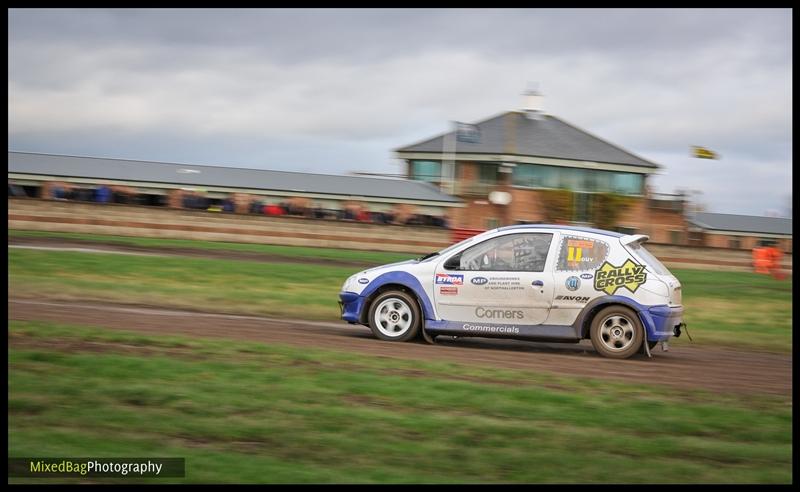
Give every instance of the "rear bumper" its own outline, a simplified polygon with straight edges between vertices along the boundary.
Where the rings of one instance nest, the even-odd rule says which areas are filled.
[[[667,340],[673,336],[679,336],[681,327],[683,320],[684,308],[681,306],[663,306],[651,306],[645,311],[640,311],[647,330],[647,337],[648,341],[663,341]]]
[[[341,317],[342,319],[351,323],[359,323],[361,318],[361,312],[364,302],[364,297],[352,292],[341,292],[339,295],[339,302]]]

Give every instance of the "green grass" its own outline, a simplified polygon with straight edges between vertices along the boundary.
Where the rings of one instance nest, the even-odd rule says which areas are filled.
[[[269,263],[195,258],[131,256],[113,254],[9,249],[9,294],[19,296],[113,301],[122,303],[159,305],[207,311],[276,316],[290,316],[305,319],[333,319],[339,315],[338,294],[345,279],[359,268],[280,263]]]
[[[153,257],[14,249],[9,249],[9,290],[12,295],[58,299],[81,299],[157,305],[208,311],[272,316],[289,316],[304,319],[338,319],[338,293],[345,278],[358,271],[359,267],[270,263],[174,257]],[[674,269],[674,273],[682,282],[685,317],[693,343],[685,335],[672,341],[674,345],[720,345],[787,353],[792,349],[792,282],[750,273]]]
[[[96,328],[13,321],[9,325],[9,456],[170,456],[187,458],[187,478],[162,481],[211,482],[438,482],[789,483],[792,479],[792,410],[789,398],[743,397],[638,386],[447,363],[408,361],[254,343],[145,335]]]
[[[40,231],[8,230],[8,236],[20,238],[31,237],[61,238],[115,244],[125,246],[185,248],[194,248],[213,251],[229,251],[248,252],[285,257],[349,261],[357,261],[377,265],[401,261],[421,256],[421,254],[401,253],[310,247],[270,245],[192,240],[152,238],[75,233]]]
[[[697,270],[682,270],[672,269],[673,274],[682,282],[683,302],[686,310],[685,319],[694,342],[689,342],[686,336],[676,339],[677,344],[693,343],[735,346],[769,351],[790,352],[792,345],[792,282],[788,280],[778,281],[769,276],[743,272],[717,272]]]

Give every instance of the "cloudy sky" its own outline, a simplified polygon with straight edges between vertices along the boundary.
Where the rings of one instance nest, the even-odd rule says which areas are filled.
[[[544,94],[546,111],[665,167],[652,182],[658,192],[671,193],[680,188],[700,191],[698,198],[710,211],[761,215],[771,211],[787,214],[792,190],[792,17],[789,9],[739,10],[539,10],[363,10],[359,9],[265,10],[10,10],[8,16],[9,150],[341,174],[352,172],[399,173],[403,168],[391,150],[444,132],[451,120],[473,122],[522,106],[521,93],[534,81]],[[722,155],[717,161],[690,158],[690,145],[703,145]]]

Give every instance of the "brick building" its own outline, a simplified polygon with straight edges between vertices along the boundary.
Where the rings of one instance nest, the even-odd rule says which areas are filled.
[[[707,247],[750,250],[765,243],[774,242],[778,248],[786,253],[792,253],[792,219],[786,218],[753,216],[713,213],[697,213],[688,219],[688,240],[690,245]]]
[[[660,169],[659,165],[636,155],[539,109],[538,93],[527,93],[525,110],[505,112],[472,125],[459,124],[453,131],[395,150],[397,157],[406,161],[408,179],[430,182],[463,200],[467,207],[451,210],[453,227],[481,229],[526,222],[555,222],[601,226],[625,232],[649,234],[652,242],[686,244],[685,201],[683,196],[656,196],[648,191],[648,177]],[[612,208],[617,211],[602,216],[610,203],[626,203]],[[615,214],[611,224],[602,222]]]

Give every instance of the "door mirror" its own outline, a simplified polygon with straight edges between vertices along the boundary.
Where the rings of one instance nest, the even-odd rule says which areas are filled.
[[[460,261],[461,255],[460,253],[454,256],[453,256],[447,260],[444,264],[444,268],[448,270],[460,270]]]

